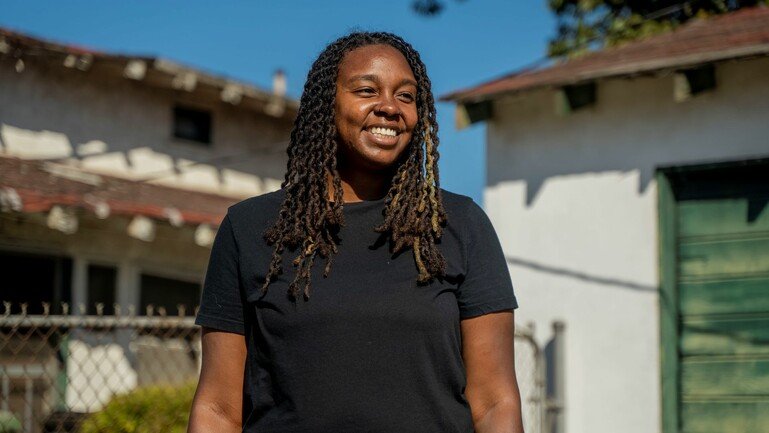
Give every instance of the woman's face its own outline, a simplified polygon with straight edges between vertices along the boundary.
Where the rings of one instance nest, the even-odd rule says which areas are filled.
[[[377,44],[357,48],[345,54],[339,66],[336,84],[335,119],[339,151],[345,163],[368,170],[381,170],[390,167],[409,144],[417,121],[417,107],[416,102],[417,82],[407,61],[400,51],[388,45]]]

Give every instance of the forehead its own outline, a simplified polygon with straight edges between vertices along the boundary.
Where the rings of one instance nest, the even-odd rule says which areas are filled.
[[[346,53],[339,65],[339,69],[338,73],[341,78],[347,76],[373,72],[394,73],[405,75],[414,79],[414,74],[406,59],[400,51],[391,46],[383,44],[376,44],[356,48]]]

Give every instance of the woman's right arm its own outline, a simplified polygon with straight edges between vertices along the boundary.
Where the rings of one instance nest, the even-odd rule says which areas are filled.
[[[236,432],[242,432],[242,396],[246,351],[245,336],[236,333],[219,331],[211,328],[202,327],[202,365],[199,381],[192,405],[187,433]]]

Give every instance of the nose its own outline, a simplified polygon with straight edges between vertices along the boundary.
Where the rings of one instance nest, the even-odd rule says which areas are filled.
[[[382,94],[380,102],[376,108],[377,114],[383,115],[387,117],[392,117],[400,115],[400,109],[395,99],[394,95]]]

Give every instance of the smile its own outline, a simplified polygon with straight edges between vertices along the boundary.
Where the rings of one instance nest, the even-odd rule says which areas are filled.
[[[383,127],[373,127],[368,129],[368,130],[371,134],[380,136],[385,137],[394,137],[398,135],[398,131],[394,129]]]

